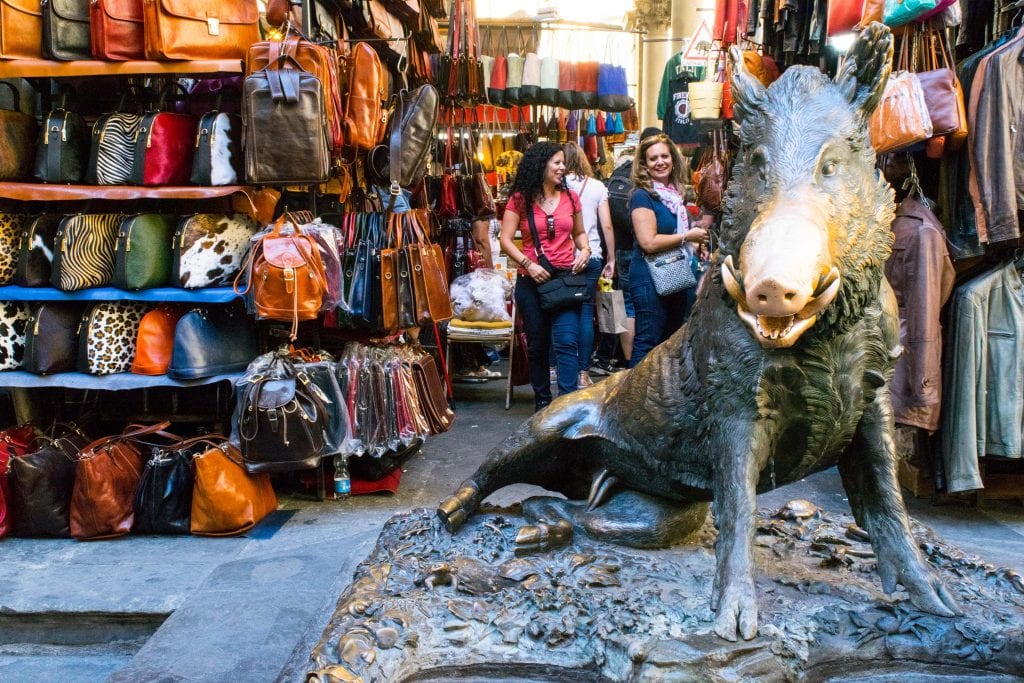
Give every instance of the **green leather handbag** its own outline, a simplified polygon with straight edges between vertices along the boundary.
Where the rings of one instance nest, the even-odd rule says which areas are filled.
[[[114,275],[112,285],[127,290],[136,290],[169,285],[172,263],[172,241],[177,220],[176,216],[163,214],[140,214],[124,218],[119,227],[116,247]]]

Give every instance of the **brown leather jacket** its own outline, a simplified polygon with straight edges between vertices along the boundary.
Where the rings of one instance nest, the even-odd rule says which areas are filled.
[[[890,389],[896,422],[932,430],[938,429],[941,397],[941,340],[940,311],[953,289],[954,270],[949,257],[942,227],[935,215],[919,201],[908,197],[899,205],[891,229],[895,236],[893,251],[885,267],[885,274],[895,292],[898,301],[903,353],[897,363]]]

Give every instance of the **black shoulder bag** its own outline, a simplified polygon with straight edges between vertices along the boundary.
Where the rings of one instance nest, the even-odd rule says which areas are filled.
[[[545,310],[559,310],[580,305],[590,299],[586,278],[584,274],[574,274],[571,270],[559,270],[552,265],[544,253],[535,224],[534,208],[531,204],[527,209],[527,217],[531,233],[537,252],[539,264],[551,274],[551,279],[537,285],[541,308]]]

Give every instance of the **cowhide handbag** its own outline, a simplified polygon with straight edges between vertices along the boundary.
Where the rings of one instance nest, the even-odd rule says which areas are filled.
[[[241,146],[242,121],[239,115],[220,111],[218,102],[218,108],[202,115],[199,121],[191,177],[191,182],[196,185],[207,186],[221,186],[238,184],[242,175],[243,158]]]
[[[19,370],[25,357],[26,335],[31,315],[31,308],[29,302],[5,301],[0,303],[0,370]]]
[[[83,317],[79,338],[78,359],[78,370],[90,374],[103,375],[130,371],[135,356],[139,324],[148,307],[141,302],[102,302],[94,305]]]
[[[43,214],[34,218],[22,232],[14,277],[14,284],[24,287],[42,287],[50,285],[54,252],[54,243],[57,230],[63,218],[62,214]]]
[[[13,282],[22,234],[31,221],[31,216],[18,214],[0,213],[0,285],[7,285]]]
[[[229,285],[241,268],[251,237],[257,232],[258,224],[246,214],[196,214],[180,220],[175,234],[172,273],[172,284],[188,289]]]
[[[67,216],[61,221],[56,234],[51,282],[53,286],[63,291],[72,291],[109,285],[113,279],[118,228],[123,218],[121,214],[79,214]]]

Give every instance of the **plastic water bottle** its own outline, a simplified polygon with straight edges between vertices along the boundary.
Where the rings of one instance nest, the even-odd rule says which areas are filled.
[[[351,481],[347,466],[347,455],[337,455],[335,458],[334,481],[334,499],[344,499],[350,496],[351,488]]]

